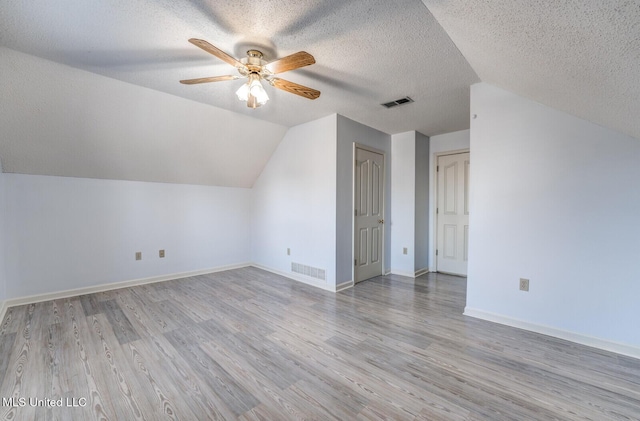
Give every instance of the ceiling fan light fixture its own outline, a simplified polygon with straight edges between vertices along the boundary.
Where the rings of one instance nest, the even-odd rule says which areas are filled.
[[[243,83],[240,88],[236,91],[236,94],[239,100],[242,101],[246,102],[248,100],[250,92],[249,85],[248,83]]]
[[[249,81],[241,86],[236,92],[236,94],[239,100],[247,102],[247,105],[251,108],[257,108],[257,107],[265,104],[270,99],[260,82],[260,76],[254,72],[249,75]]]
[[[261,84],[258,80],[254,80],[256,81],[251,82],[250,89],[250,94],[256,98],[258,104],[263,105],[269,100],[269,98],[266,92]]]

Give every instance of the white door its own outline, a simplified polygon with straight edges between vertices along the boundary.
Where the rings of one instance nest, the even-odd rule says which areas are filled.
[[[355,282],[359,282],[382,274],[382,264],[384,221],[383,203],[384,199],[384,158],[382,154],[362,149],[356,147],[355,190],[355,236],[354,245]]]
[[[465,153],[442,156],[438,158],[437,176],[438,192],[436,218],[437,216],[437,242],[436,255],[437,271],[466,276],[467,272],[469,220],[469,171],[470,153]]]

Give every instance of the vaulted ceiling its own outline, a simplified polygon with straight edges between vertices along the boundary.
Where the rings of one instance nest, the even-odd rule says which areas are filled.
[[[205,175],[207,164],[203,159],[200,178],[195,183],[250,186],[283,134],[279,127],[291,127],[335,112],[389,134],[416,130],[429,136],[469,128],[469,85],[482,80],[640,139],[640,1],[485,0],[472,2],[461,0],[274,1],[152,0],[56,0],[4,0],[0,12],[0,45],[30,55],[208,105],[226,139],[211,139],[209,152],[203,150],[204,139],[196,139],[201,156],[261,154],[251,175],[236,183]],[[271,102],[256,110],[249,109],[233,95],[242,80],[188,86],[177,83],[181,79],[233,74],[234,68],[186,42],[191,37],[204,39],[236,57],[243,57],[248,48],[259,48],[269,61],[304,49],[315,57],[317,64],[281,75],[286,79],[321,90],[321,98],[312,101],[266,86]],[[9,156],[20,156],[19,146],[33,141],[26,134],[24,139],[0,139],[0,153],[6,171],[69,175],[60,170],[23,169],[8,160],[3,148],[13,147]],[[228,135],[238,129],[237,119],[226,118],[228,111],[246,116],[243,126],[255,121],[256,127],[271,124],[262,137],[245,134],[245,141],[236,142]],[[161,179],[140,173],[125,177],[150,181],[195,182],[190,177]],[[416,102],[388,110],[379,104],[409,95]],[[184,163],[175,155],[158,158],[157,173],[169,157],[184,167],[196,165],[185,154]],[[181,147],[189,149],[190,139],[181,138]],[[269,147],[254,148],[260,140]],[[104,179],[114,176],[97,174]]]

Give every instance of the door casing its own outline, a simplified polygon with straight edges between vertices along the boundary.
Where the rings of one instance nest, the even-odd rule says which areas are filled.
[[[432,255],[434,266],[436,272],[442,272],[438,266],[438,257],[435,252],[438,248],[439,241],[438,232],[439,232],[438,221],[439,216],[437,209],[442,206],[439,202],[439,197],[440,193],[439,188],[439,179],[440,175],[437,169],[439,164],[439,159],[444,156],[459,155],[468,153],[470,158],[470,149],[461,149],[457,150],[445,151],[434,154],[434,165],[432,174],[434,178],[434,197],[431,198],[434,200],[435,205],[433,209],[433,227],[435,234],[433,237],[432,251]],[[467,276],[454,273],[450,274],[461,276]],[[449,273],[445,271],[444,273]]]
[[[381,197],[381,209],[382,217],[385,221],[381,231],[381,238],[380,240],[382,245],[381,256],[381,275],[384,275],[385,267],[385,252],[386,224],[389,222],[385,219],[386,211],[385,207],[386,195],[386,186],[387,156],[386,152],[369,146],[354,142],[353,145],[353,158],[352,185],[353,189],[352,198],[352,207],[351,211],[353,232],[352,233],[352,260],[354,260],[356,255],[356,238],[357,234],[356,229],[356,217],[355,213],[357,208],[356,205],[356,178],[357,164],[356,159],[357,153],[357,149],[360,149],[382,155],[383,159],[382,179],[383,181]],[[355,285],[357,282],[357,267],[354,263],[352,267],[352,277]]]

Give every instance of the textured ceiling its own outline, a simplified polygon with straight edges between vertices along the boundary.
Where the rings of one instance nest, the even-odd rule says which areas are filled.
[[[482,80],[574,115],[633,136],[640,139],[640,1],[636,0],[490,0],[478,1],[456,0],[422,0],[448,34]]]
[[[284,0],[279,1],[147,0],[56,0],[3,0],[0,16],[0,43],[9,48],[146,87],[184,97],[286,126],[292,126],[334,113],[338,113],[387,133],[417,130],[428,135],[468,128],[469,84],[479,81],[477,76],[420,0],[314,1]],[[302,50],[312,53],[316,60],[316,65],[281,75],[286,79],[318,89],[323,93],[318,100],[310,101],[267,86],[271,101],[261,109],[251,110],[235,98],[234,93],[243,81],[220,82],[193,86],[180,85],[177,80],[236,73],[233,68],[187,42],[192,37],[204,39],[236,57],[244,57],[248,48],[258,46],[269,61]],[[378,104],[410,95],[416,103],[397,109],[385,109]]]
[[[253,153],[253,169],[228,161],[232,174],[216,174],[210,160],[199,159],[198,169],[186,153],[158,155],[155,161],[146,153],[148,170],[137,174],[133,161],[101,162],[99,158],[82,163],[83,154],[68,162],[54,154],[46,155],[67,172],[49,170],[34,158],[43,139],[33,139],[27,123],[14,139],[0,138],[0,148],[9,141],[13,148],[10,154],[0,149],[5,171],[85,176],[78,168],[130,168],[130,179],[157,181],[167,162],[197,175],[197,183],[250,186],[282,136],[284,128],[336,113],[390,134],[413,130],[432,135],[468,128],[469,85],[482,80],[640,139],[640,2],[616,0],[484,0],[308,1],[123,0],[3,0],[0,10],[0,46],[133,84],[211,105],[212,131],[193,138],[166,139],[185,150],[202,150],[199,157],[216,155],[219,162],[230,156],[236,160]],[[252,46],[261,49],[269,61],[304,49],[316,57],[315,65],[287,73],[281,77],[323,91],[319,99],[311,101],[266,86],[272,101],[262,108],[251,110],[233,96],[242,80],[189,86],[177,83],[181,79],[232,74],[235,69],[187,42],[192,37],[204,39],[239,58]],[[153,140],[130,137],[127,148],[155,153]],[[378,104],[410,95],[415,103],[387,110]],[[61,130],[59,138],[46,139],[53,151],[58,140],[70,151],[83,146],[70,143]],[[96,137],[106,149],[117,150],[120,139]],[[247,126],[263,127],[268,122],[270,129],[257,137]],[[192,177],[173,176],[158,181],[194,182]],[[228,111],[241,114],[245,120],[226,117]],[[52,95],[64,89],[42,85]],[[111,172],[91,176],[113,178]],[[243,138],[234,142],[234,132]],[[80,76],[87,85],[91,79]]]

